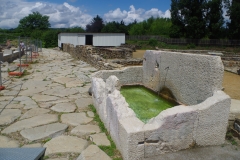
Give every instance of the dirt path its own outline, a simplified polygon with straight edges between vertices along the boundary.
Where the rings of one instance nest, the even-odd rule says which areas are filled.
[[[146,51],[147,50],[136,50],[136,52],[133,52],[133,58],[143,58],[143,56]]]
[[[237,99],[240,100],[240,77],[239,75],[228,72],[224,72],[223,87],[225,88],[224,91],[227,94],[233,99]]]

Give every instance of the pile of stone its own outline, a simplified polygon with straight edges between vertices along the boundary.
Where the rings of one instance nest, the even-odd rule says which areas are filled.
[[[88,45],[78,45],[75,47],[71,44],[63,44],[63,52],[67,52],[77,59],[82,60],[90,64],[96,68],[98,69],[105,70],[112,70],[131,65],[141,65],[142,63],[142,59],[133,59],[132,57],[133,49],[124,47],[96,47]]]

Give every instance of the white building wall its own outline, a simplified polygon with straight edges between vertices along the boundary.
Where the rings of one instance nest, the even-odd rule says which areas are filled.
[[[120,46],[120,45],[125,43],[125,34],[113,33],[97,33],[93,34],[93,46]]]
[[[125,43],[125,34],[123,33],[60,33],[58,36],[58,46],[61,47],[61,43],[67,43],[75,45],[73,46],[80,45],[84,45],[86,44],[85,39],[86,41],[85,35],[93,35],[93,46],[120,46],[120,45]]]
[[[62,42],[63,43],[69,43],[75,45],[73,46],[79,45],[79,42],[83,42],[84,39],[84,44],[80,44],[83,45],[85,44],[85,37],[84,37],[79,36],[78,38],[78,34],[74,33],[60,33],[58,36],[58,45],[60,48]]]

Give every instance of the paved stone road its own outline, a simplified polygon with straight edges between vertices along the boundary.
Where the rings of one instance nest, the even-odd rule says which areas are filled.
[[[89,140],[93,140],[98,145],[111,145],[104,133],[100,133],[100,129],[93,120],[94,114],[87,106],[92,103],[92,99],[88,94],[88,90],[90,86],[90,74],[97,70],[86,63],[81,61],[74,61],[69,54],[50,49],[43,49],[43,51],[37,59],[38,63],[33,64],[25,70],[30,74],[20,78],[14,78],[8,77],[7,72],[2,72],[3,81],[6,88],[0,92],[0,112],[6,105],[6,107],[0,115],[0,148],[13,147],[47,147],[45,155],[47,159],[63,160],[71,159],[75,159],[79,156],[79,159],[86,159],[86,156],[94,158],[104,157],[104,159],[111,159],[95,145]],[[15,68],[16,64],[10,64],[2,69],[7,71],[7,68]]]

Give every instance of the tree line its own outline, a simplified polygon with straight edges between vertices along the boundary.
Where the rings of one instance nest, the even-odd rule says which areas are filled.
[[[200,39],[204,38],[215,39],[225,38],[234,39],[240,39],[240,24],[239,26],[240,18],[240,0],[171,0],[171,21],[172,23],[169,36],[175,38],[182,38],[180,37],[195,39]],[[229,20],[224,19],[224,16],[228,16]],[[226,13],[223,13],[225,9]]]
[[[94,33],[98,32],[107,33],[124,33],[127,35],[159,35],[172,38],[181,38],[200,39],[204,38],[209,39],[240,39],[240,0],[171,0],[171,18],[164,18],[156,17],[158,18],[151,17],[141,22],[134,21],[134,22],[127,24],[122,20],[121,22],[114,21],[110,22],[104,22],[102,18],[98,15],[92,19],[90,23],[86,25],[85,29],[81,27],[63,28],[50,28],[49,17],[41,14],[38,12],[34,12],[21,19],[17,28],[11,29],[0,29],[0,34],[3,33],[11,34],[18,36],[30,37],[34,39],[40,39],[43,43],[43,47],[52,47],[57,46],[58,33],[63,32],[90,32]],[[223,17],[228,15],[229,20]],[[226,11],[226,15],[224,15],[224,10]]]

